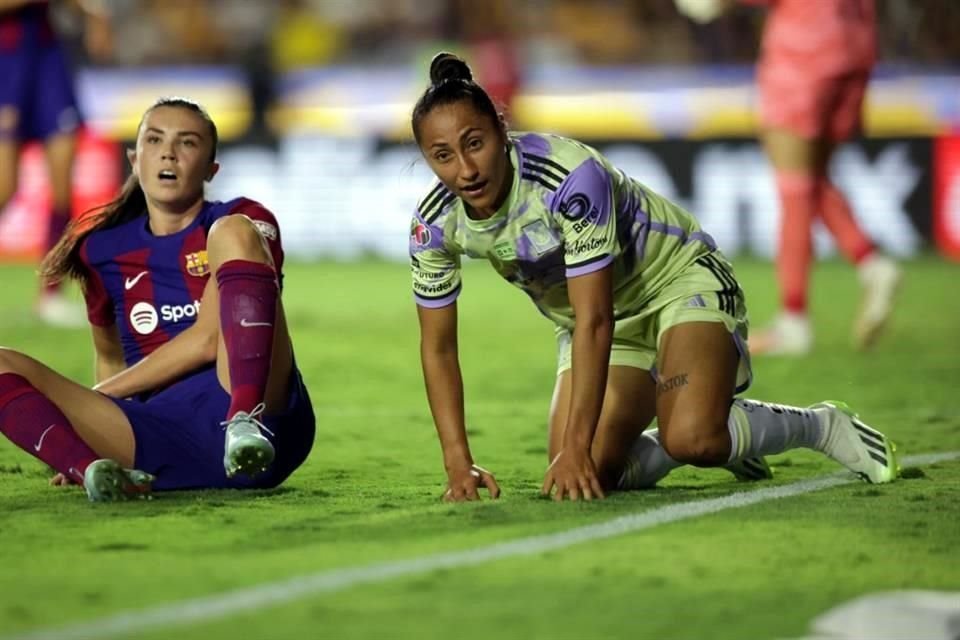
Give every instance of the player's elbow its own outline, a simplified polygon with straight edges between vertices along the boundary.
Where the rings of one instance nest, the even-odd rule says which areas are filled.
[[[612,336],[614,325],[614,320],[612,310],[608,311],[604,310],[595,310],[585,314],[577,315],[575,322],[575,332],[577,332],[598,338],[608,338]]]

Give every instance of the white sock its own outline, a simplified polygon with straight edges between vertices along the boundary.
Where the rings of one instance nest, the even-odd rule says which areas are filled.
[[[819,449],[822,438],[822,425],[813,410],[744,399],[734,399],[729,413],[728,424],[731,440],[730,462],[747,458],[775,454],[798,447]]]
[[[634,443],[629,454],[625,469],[616,487],[621,490],[628,490],[648,488],[652,487],[672,470],[683,465],[670,457],[660,443],[658,429],[643,432]]]

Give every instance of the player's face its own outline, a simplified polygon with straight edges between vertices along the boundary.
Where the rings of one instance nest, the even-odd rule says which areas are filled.
[[[428,113],[420,122],[420,148],[429,166],[446,187],[462,199],[473,209],[487,215],[493,215],[508,195],[513,172],[506,151],[506,139],[500,124],[474,108],[468,100],[462,100],[451,104],[438,106]]]
[[[129,159],[149,202],[159,204],[174,210],[181,210],[189,207],[203,198],[204,182],[212,178],[219,168],[216,162],[211,161],[213,143],[208,125],[202,117],[189,109],[172,106],[163,106],[152,109],[145,117],[139,130],[135,152],[129,153]]]

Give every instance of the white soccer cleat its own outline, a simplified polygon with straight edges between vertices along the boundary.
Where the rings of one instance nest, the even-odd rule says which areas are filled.
[[[892,311],[895,296],[901,280],[901,270],[894,261],[884,255],[874,254],[864,260],[858,267],[858,275],[862,288],[861,304],[854,328],[854,338],[856,346],[861,349],[868,349],[873,345],[883,330]]]
[[[42,293],[36,304],[36,315],[43,323],[53,327],[64,328],[77,328],[84,327],[87,323],[84,307],[80,304],[71,300],[59,292]]]
[[[750,338],[748,344],[751,354],[764,355],[801,356],[808,354],[813,348],[813,333],[810,321],[807,315],[784,311],[775,317],[770,326]]]
[[[844,403],[836,401],[826,401],[809,407],[819,417],[824,435],[816,448],[843,465],[866,481],[875,484],[888,483],[894,481],[900,474],[900,467],[897,461],[895,444],[879,432],[859,420],[857,414]]]
[[[266,471],[274,460],[275,452],[273,444],[263,435],[262,430],[273,435],[258,419],[266,407],[262,402],[249,413],[239,411],[228,420],[221,423],[226,428],[224,462],[224,466],[227,477],[232,477],[238,473],[253,477]]]
[[[136,469],[125,469],[116,461],[109,459],[98,459],[89,465],[84,473],[83,486],[91,502],[107,502],[150,498],[151,484],[156,478],[152,475]]]

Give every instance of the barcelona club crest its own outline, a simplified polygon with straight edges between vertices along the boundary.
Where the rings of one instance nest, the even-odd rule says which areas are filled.
[[[191,253],[184,255],[186,270],[189,275],[198,277],[207,275],[210,271],[208,259],[208,255],[206,250]]]

